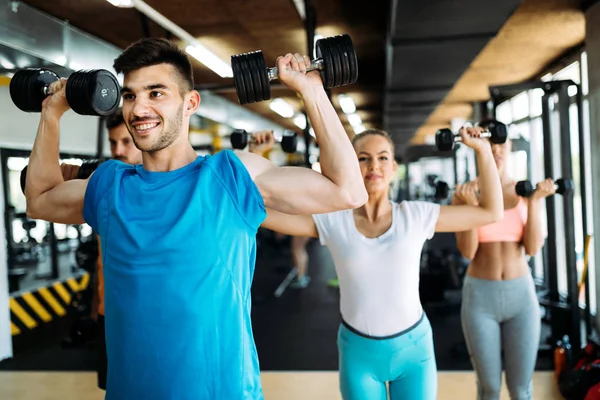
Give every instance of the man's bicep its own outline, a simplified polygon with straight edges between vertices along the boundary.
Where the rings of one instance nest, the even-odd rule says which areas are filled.
[[[62,183],[50,190],[44,193],[31,202],[35,203],[28,206],[28,213],[32,218],[45,220],[51,222],[65,224],[82,224],[86,222],[83,215],[84,201],[88,184],[88,180],[71,180]]]
[[[256,154],[242,151],[237,151],[233,151],[240,160],[247,170],[252,179],[255,181],[258,176],[267,171],[274,168],[278,168],[277,165],[267,159]]]
[[[325,176],[309,168],[289,166],[280,167],[261,157],[253,154],[241,153],[239,158],[245,166],[257,187],[266,207],[288,214],[294,215],[301,214],[306,215],[326,213],[349,208],[346,193]]]

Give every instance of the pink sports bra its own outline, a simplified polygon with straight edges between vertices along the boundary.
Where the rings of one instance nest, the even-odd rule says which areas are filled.
[[[527,205],[521,196],[516,206],[510,209],[504,210],[504,218],[492,224],[481,227],[477,229],[479,243],[502,242],[521,242],[523,235],[525,225],[527,221]]]

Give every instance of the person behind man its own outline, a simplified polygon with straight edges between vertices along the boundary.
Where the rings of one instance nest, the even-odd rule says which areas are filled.
[[[135,144],[142,152],[143,164],[132,166],[117,160],[109,160],[99,165],[89,178],[64,181],[58,163],[60,117],[70,109],[65,96],[66,79],[51,83],[51,96],[44,100],[40,123],[31,156],[26,184],[27,211],[28,217],[60,223],[79,224],[86,222],[101,236],[103,254],[106,338],[108,360],[107,399],[263,399],[258,358],[252,333],[250,291],[256,256],[256,231],[266,216],[266,207],[290,214],[314,214],[359,207],[368,199],[356,156],[336,112],[326,94],[319,72],[305,72],[311,60],[306,56],[289,53],[277,59],[278,81],[302,96],[310,120],[320,144],[322,175],[307,168],[279,167],[255,154],[225,150],[214,155],[198,156],[188,140],[189,120],[199,107],[201,97],[195,90],[191,64],[185,53],[168,40],[151,38],[132,43],[114,62],[115,71],[124,74],[123,99],[123,117]]]

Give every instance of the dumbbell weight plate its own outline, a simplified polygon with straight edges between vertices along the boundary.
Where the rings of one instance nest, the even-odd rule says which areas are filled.
[[[521,197],[528,197],[533,193],[534,189],[533,184],[529,181],[519,181],[516,183],[515,190],[516,194]]]
[[[454,135],[451,130],[447,128],[442,129],[438,130],[435,136],[435,143],[438,150],[443,151],[449,151],[453,149],[454,145]]]
[[[339,52],[337,46],[335,42],[335,37],[323,39],[323,49],[329,53],[332,60],[332,70],[333,76],[332,87],[337,87],[341,86],[342,71],[341,64],[341,60]]]
[[[245,56],[245,54],[241,54],[237,55],[231,55],[231,65],[234,77],[234,83],[239,101],[241,105],[247,104],[248,100],[245,83],[244,81],[244,77],[241,71],[241,58]]]
[[[341,61],[341,69],[342,75],[341,84],[342,86],[347,85],[350,81],[350,68],[348,58],[348,52],[345,41],[342,37],[340,40],[336,40],[336,44],[338,49]]]
[[[571,193],[574,189],[574,184],[573,180],[569,179],[560,178],[555,181],[555,183],[557,186],[556,193],[563,195],[566,193]]]
[[[493,122],[488,126],[488,131],[495,133],[490,137],[490,141],[495,144],[502,144],[506,142],[508,135],[507,128],[505,124],[497,124]]]
[[[252,76],[248,62],[248,54],[240,59],[240,63],[241,71],[244,76],[244,81],[248,103],[252,103],[256,102],[256,92],[254,88],[254,83],[252,79]]]
[[[87,90],[88,90],[87,83],[89,79],[88,74],[89,71],[77,71],[70,75],[67,81],[66,92],[67,101],[75,113],[82,115],[89,115],[91,107],[87,102],[88,95]]]
[[[16,72],[10,82],[9,89],[10,95],[13,102],[20,110],[27,112],[40,112],[42,109],[42,103],[47,96],[43,92],[43,87],[60,79],[54,72],[46,69],[26,69]]]
[[[358,64],[357,59],[352,40],[348,34],[343,34],[342,37],[346,45],[347,54],[347,58],[350,72],[350,79],[348,84],[352,84],[356,82],[358,78]]]
[[[448,197],[449,193],[449,187],[447,183],[443,181],[438,181],[436,185],[435,192],[435,199],[440,200],[446,199]]]
[[[269,100],[264,98],[264,84],[263,79],[266,74],[267,70],[261,71],[260,68],[260,63],[255,54],[251,55],[253,56],[248,57],[248,64],[252,72],[252,76],[254,88],[254,96],[257,101]]]
[[[262,99],[262,101],[270,99],[270,84],[266,66],[262,53],[254,53],[251,57],[254,62],[254,65],[259,78],[258,82],[261,82],[258,86],[259,91],[261,92],[260,96]]]
[[[90,91],[92,94],[90,104],[97,115],[104,116],[111,115],[118,109],[120,100],[120,84],[113,74],[105,70],[97,70],[90,74],[94,78],[90,83]]]
[[[245,59],[248,67],[248,71],[251,79],[252,84],[252,88],[254,96],[255,102],[259,102],[263,100],[262,97],[262,86],[261,79],[254,61],[254,57],[249,56]]]
[[[323,58],[323,69],[320,71],[323,82],[325,88],[328,89],[332,87],[334,81],[333,72],[333,63],[330,52],[329,52],[327,47],[324,47],[324,38],[317,41],[315,46],[317,58]]]
[[[295,153],[297,148],[297,136],[294,131],[293,134],[288,134],[284,133],[281,139],[281,147],[284,152],[289,153]]]
[[[237,149],[243,149],[247,146],[248,142],[248,135],[246,131],[239,129],[235,129],[231,134],[230,141],[231,139],[232,148]]]
[[[118,107],[120,99],[120,86],[115,76],[107,70],[99,70],[79,71],[72,74],[67,80],[66,93],[67,100],[73,111],[81,115],[91,115],[106,116],[115,112]]]

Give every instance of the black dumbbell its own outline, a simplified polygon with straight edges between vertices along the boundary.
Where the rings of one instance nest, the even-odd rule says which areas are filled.
[[[85,70],[72,73],[67,79],[66,90],[67,101],[75,113],[82,115],[106,116],[115,112],[119,106],[120,98],[120,86],[115,76],[108,71],[100,69],[98,70]],[[42,102],[50,94],[50,84],[60,79],[58,75],[49,69],[24,69],[15,73],[10,82],[10,95],[13,102],[20,110],[27,112],[40,112],[42,108]]]
[[[76,179],[87,179],[97,169],[99,165],[106,160],[89,160],[82,163],[78,170]],[[26,182],[26,178],[28,166],[25,166],[21,172],[20,179],[20,184],[23,194],[25,189]]]
[[[250,142],[254,143],[254,137],[245,130],[241,129],[237,129],[232,132],[231,136],[231,140],[232,148],[237,149],[244,149],[248,144]],[[297,136],[296,132],[289,130],[285,130],[281,138],[275,138],[275,141],[281,143],[282,150],[287,153],[295,153],[297,148]]]
[[[460,135],[453,133],[448,127],[437,131],[435,138],[436,147],[441,151],[449,151],[453,149],[455,143],[461,141]],[[490,141],[495,144],[502,144],[506,142],[508,136],[507,127],[505,124],[497,122],[491,122],[486,130],[480,136],[484,138],[490,138]]]
[[[515,187],[516,195],[523,197],[529,197],[533,194],[536,189],[530,181],[518,181]],[[566,193],[571,193],[574,189],[574,182],[570,179],[566,179],[560,178],[555,181],[555,193],[562,195]]]
[[[448,184],[444,181],[438,180],[435,185],[435,191],[434,198],[437,200],[443,200],[447,198],[450,192],[450,189]]]
[[[318,40],[315,45],[317,59],[313,60],[306,71],[319,70],[324,84],[325,88],[339,87],[355,83],[358,77],[358,63],[352,40],[349,35],[344,34]],[[240,105],[268,100],[271,96],[270,81],[277,79],[278,73],[277,67],[267,68],[262,50],[230,56],[236,90]]]
[[[448,198],[450,194],[454,192],[454,188],[451,189],[447,183],[443,181],[439,180],[438,180],[435,185],[435,191],[434,198],[437,200],[444,200]],[[479,191],[478,189],[475,193],[478,198],[479,196]]]

